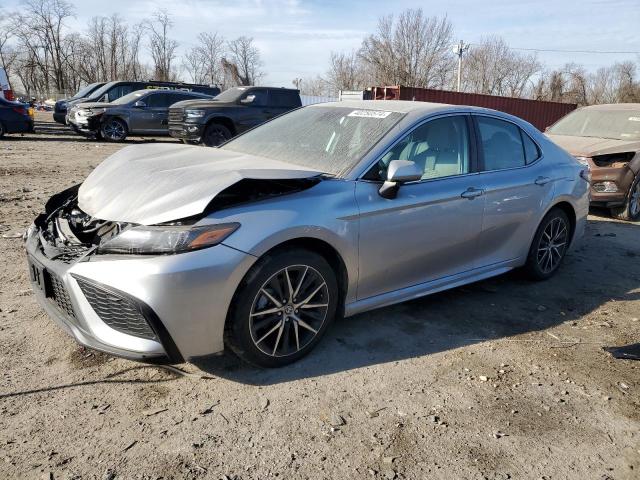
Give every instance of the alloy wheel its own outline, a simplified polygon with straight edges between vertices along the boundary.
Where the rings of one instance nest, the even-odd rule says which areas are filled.
[[[125,133],[125,129],[121,122],[114,120],[110,120],[103,128],[103,136],[111,140],[120,140],[124,137]]]
[[[546,274],[552,272],[559,264],[563,257],[566,250],[568,237],[568,224],[561,218],[555,217],[546,226],[540,239],[537,252],[537,259],[538,265],[542,272]]]
[[[217,146],[225,142],[230,138],[227,132],[226,128],[218,126],[214,124],[208,127],[206,133],[206,141],[205,143],[209,146]]]
[[[631,218],[636,218],[640,213],[640,180],[636,182],[635,186],[632,191],[629,201],[629,213]]]
[[[281,357],[291,355],[305,348],[317,335],[326,320],[329,303],[329,291],[326,281],[318,271],[308,265],[293,265],[284,268],[273,275],[262,285],[253,302],[249,317],[251,338],[254,344],[264,354],[274,357]]]

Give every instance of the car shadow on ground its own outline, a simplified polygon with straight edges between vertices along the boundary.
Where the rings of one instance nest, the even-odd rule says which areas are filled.
[[[248,366],[232,354],[228,353],[195,361],[196,366],[209,374],[246,384],[261,385],[275,384],[419,357],[496,339],[512,340],[520,335],[545,330],[565,322],[574,322],[611,300],[632,301],[640,299],[640,249],[629,240],[640,234],[640,226],[608,220],[590,221],[582,245],[571,253],[556,276],[545,282],[531,282],[518,270],[484,281],[340,320],[333,324],[325,337],[310,355],[291,365],[278,369],[261,369]],[[552,337],[546,335],[518,341],[560,343]],[[573,338],[563,338],[566,342],[580,341]]]

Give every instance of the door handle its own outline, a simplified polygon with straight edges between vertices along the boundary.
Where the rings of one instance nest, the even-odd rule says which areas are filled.
[[[461,195],[462,198],[473,199],[480,196],[484,194],[484,190],[482,189],[478,189],[474,187],[470,187],[464,192]]]
[[[551,180],[549,177],[539,176],[534,182],[536,185],[543,186],[550,182]]]

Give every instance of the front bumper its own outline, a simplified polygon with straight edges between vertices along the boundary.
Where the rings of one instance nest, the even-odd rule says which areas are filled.
[[[591,171],[592,179],[590,192],[591,196],[591,205],[607,207],[623,206],[626,201],[628,193],[635,177],[634,173],[628,166],[618,167],[598,167],[590,158],[589,163]],[[593,187],[597,184],[605,181],[615,183],[617,187],[617,192],[602,192],[598,191]]]
[[[66,302],[57,301],[42,290],[32,274],[31,281],[36,298],[50,316],[82,345],[114,355],[134,359],[167,358],[175,362],[220,352],[224,347],[223,338],[226,315],[237,286],[256,258],[223,245],[184,254],[161,256],[134,256],[96,255],[69,262],[49,259],[43,253],[37,231],[33,228],[25,243],[29,263],[56,277],[57,288],[66,291]],[[142,338],[115,330],[100,317],[81,288],[79,281],[87,280],[108,290],[120,293],[138,304],[149,323],[158,334],[156,339]]]
[[[102,115],[96,115],[89,117],[78,117],[74,112],[70,112],[66,117],[66,121],[73,131],[79,134],[91,137],[95,135],[99,130]]]
[[[54,121],[58,123],[65,124],[66,124],[67,111],[59,111],[58,112],[54,112],[53,117]]]
[[[199,142],[201,139],[204,132],[204,126],[202,125],[191,123],[169,123],[169,133],[171,137],[192,142]]]

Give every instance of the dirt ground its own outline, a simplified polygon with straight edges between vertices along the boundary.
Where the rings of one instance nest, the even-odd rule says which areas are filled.
[[[601,215],[591,216],[583,246],[569,255],[559,274],[549,282],[531,283],[515,272],[487,281],[346,319],[334,325],[319,347],[303,361],[280,370],[260,370],[247,367],[228,354],[197,365],[177,365],[180,371],[114,358],[82,349],[44,314],[30,292],[22,241],[18,238],[52,194],[82,180],[100,161],[123,146],[81,139],[51,124],[50,117],[38,114],[38,134],[7,137],[0,145],[0,478],[97,479],[265,479],[269,478],[302,479],[640,479],[640,362],[614,359],[602,348],[640,342],[640,225],[622,223]]]

